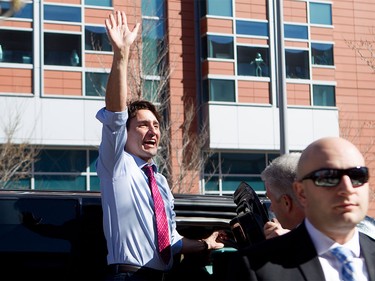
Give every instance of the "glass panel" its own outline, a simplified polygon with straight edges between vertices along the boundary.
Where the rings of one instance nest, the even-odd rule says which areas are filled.
[[[160,99],[161,95],[164,90],[159,87],[161,87],[160,82],[160,80],[144,80],[143,89],[143,98],[154,103],[160,102]]]
[[[221,158],[222,174],[259,174],[265,169],[265,165],[266,161],[265,158],[265,154],[251,154],[229,153],[221,153]]]
[[[100,191],[100,181],[98,176],[90,176],[90,191]]]
[[[233,37],[219,36],[208,36],[208,57],[215,58],[229,59],[233,59],[234,58],[233,41]]]
[[[237,189],[241,182],[245,181],[247,183],[256,191],[264,191],[265,189],[264,184],[260,177],[224,177],[223,179],[222,186],[222,190],[225,191],[234,191]]]
[[[31,187],[30,177],[27,178],[19,179],[15,181],[10,181],[6,184],[5,189],[14,189],[12,190],[18,189],[22,189],[22,190],[26,189],[30,189]]]
[[[161,75],[163,71],[166,71],[166,67],[164,65],[167,53],[167,51],[164,47],[164,35],[165,33],[163,21],[159,20],[154,20],[142,19],[143,26],[142,33],[142,56],[147,59],[142,60],[143,72],[144,75]]]
[[[254,76],[263,77],[270,77],[269,70],[269,62],[268,58],[269,56],[269,52],[268,48],[237,46],[237,69],[238,75]]]
[[[107,36],[106,31],[104,27],[92,26],[86,26],[85,29],[85,50],[107,51],[112,51],[112,48]]]
[[[10,17],[17,18],[23,18],[32,19],[33,17],[33,8],[32,4],[28,3],[29,4],[25,4],[22,9],[11,15],[13,16]],[[9,11],[11,7],[11,2],[8,2],[0,1],[0,7],[1,15],[3,15]]]
[[[263,22],[247,21],[237,20],[236,23],[236,30],[237,34],[249,35],[258,36],[264,36],[268,37],[269,36],[268,27],[268,23]]]
[[[218,164],[219,166],[219,155],[220,154],[216,153],[212,155],[207,159],[207,160],[204,167],[204,173],[208,174],[212,174],[220,172],[219,171]]]
[[[335,88],[334,86],[320,85],[313,85],[313,105],[318,106],[336,106],[335,101]]]
[[[89,163],[90,172],[96,172],[96,163],[99,153],[97,150],[90,150],[89,153],[89,161],[90,165]]]
[[[311,46],[312,60],[312,64],[319,65],[332,65],[334,64],[333,59],[333,44],[312,43]]]
[[[154,17],[163,18],[164,16],[164,0],[142,0],[142,15],[145,16],[150,16]]]
[[[297,79],[295,78],[304,79],[309,79],[310,75],[309,76],[309,72],[308,51],[300,50],[285,49],[286,71],[286,77],[288,78],[292,78]]]
[[[1,45],[0,46],[0,62],[19,63],[24,63],[31,64],[33,61],[33,46],[32,32],[25,31],[7,30],[0,30]]]
[[[310,3],[310,23],[314,24],[331,25],[332,25],[332,15],[331,6],[330,4],[318,3]]]
[[[210,101],[225,101],[234,102],[235,100],[235,84],[233,80],[228,80],[210,79]]]
[[[39,155],[39,160],[35,164],[35,171],[38,172],[86,172],[86,151],[80,150],[42,150]]]
[[[217,0],[207,0],[207,14],[209,15],[222,16],[226,16],[231,17],[232,15],[232,0],[220,0],[220,2],[219,4]]]
[[[81,66],[81,39],[80,35],[65,34],[53,33],[44,33],[44,65],[56,65],[77,66]]]
[[[85,5],[100,6],[108,7],[112,7],[112,0],[85,0]]]
[[[308,30],[307,26],[297,25],[288,24],[284,24],[284,36],[285,38],[304,39],[308,39]]]
[[[85,83],[86,85],[86,96],[105,96],[106,86],[109,74],[107,73],[97,73],[91,72],[87,73],[86,71],[85,75],[86,79]]]
[[[36,175],[35,178],[35,190],[60,190],[81,191],[86,191],[86,176],[64,175]]]
[[[69,234],[78,231],[74,225],[79,226],[73,223],[78,216],[79,204],[77,200],[71,199],[52,199],[50,198],[42,199],[19,198],[21,199],[6,199],[0,201],[0,210],[1,214],[8,214],[5,216],[0,216],[0,235],[1,239],[0,248],[1,251],[20,252],[33,252],[37,253],[48,252],[54,253],[59,252],[70,252],[72,246]],[[37,224],[31,224],[35,221],[41,221]]]
[[[49,5],[45,4],[44,7],[44,20],[58,21],[73,22],[81,22],[81,8],[79,7],[60,6],[58,5]]]
[[[205,178],[205,191],[219,191],[219,177],[216,176],[214,177]]]

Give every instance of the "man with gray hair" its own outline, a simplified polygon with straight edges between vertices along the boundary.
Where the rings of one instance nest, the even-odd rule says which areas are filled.
[[[298,162],[300,158],[301,153],[294,153],[284,154],[274,159],[265,169],[261,174],[261,177],[265,184],[267,197],[270,199],[271,203],[270,210],[274,213],[276,217],[264,225],[264,232],[266,239],[278,236],[287,233],[289,230],[294,228],[303,221],[305,215],[301,205],[299,203],[295,196],[293,189],[293,182],[295,181]]]

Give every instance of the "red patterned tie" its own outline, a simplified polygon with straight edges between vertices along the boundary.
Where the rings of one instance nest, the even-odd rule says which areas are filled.
[[[156,220],[157,234],[159,253],[165,263],[168,264],[170,259],[170,245],[168,227],[168,222],[166,216],[164,204],[163,200],[160,193],[155,179],[153,170],[151,166],[146,165],[143,169],[149,180],[149,184],[154,202],[154,209]]]

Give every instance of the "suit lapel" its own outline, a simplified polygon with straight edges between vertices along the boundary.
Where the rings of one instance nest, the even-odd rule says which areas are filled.
[[[298,227],[297,231],[299,232],[295,238],[298,239],[299,248],[300,253],[299,255],[304,257],[301,259],[306,261],[299,266],[299,269],[305,280],[324,280],[325,278],[324,273],[319,260],[314,246],[305,226],[305,221]]]
[[[375,244],[374,240],[373,240],[367,236],[361,233],[360,234],[360,241],[361,251],[365,259],[366,264],[369,277],[370,280],[375,281],[375,266],[374,268],[375,262]]]

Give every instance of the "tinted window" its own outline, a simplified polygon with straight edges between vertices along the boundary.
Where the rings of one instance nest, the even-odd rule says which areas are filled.
[[[160,102],[160,98],[165,89],[162,87],[166,85],[162,85],[160,80],[144,80],[143,89],[143,96],[145,99],[154,103]]]
[[[207,36],[208,44],[208,57],[215,58],[229,59],[233,59],[234,58],[233,41],[233,37],[222,36],[218,36],[210,35],[211,36]]]
[[[164,22],[161,20],[156,20],[142,19],[142,56],[147,59],[142,60],[143,69],[144,75],[160,75],[163,70],[164,64],[166,57],[166,50],[164,47],[164,36],[165,32],[164,27]]]
[[[237,46],[237,69],[238,75],[254,76],[263,77],[269,77],[269,59],[268,61],[269,52],[268,48],[253,47],[241,46]]]
[[[221,101],[234,102],[235,100],[235,84],[233,80],[209,79],[210,83],[209,90],[210,101]]]
[[[264,22],[246,21],[237,20],[236,23],[236,30],[237,34],[249,35],[258,36],[267,36],[268,38],[268,24]]]
[[[308,51],[301,50],[287,49],[285,50],[286,70],[286,77],[289,78],[305,79],[309,79],[309,66]]]
[[[149,16],[161,18],[164,16],[164,0],[155,0],[151,1],[147,0],[143,0],[142,3],[142,15],[145,16]]]
[[[35,164],[35,171],[38,172],[86,172],[86,151],[80,150],[42,150],[39,156],[39,160]]]
[[[112,7],[112,0],[85,0],[85,5],[101,6],[108,7]]]
[[[231,17],[232,15],[232,0],[220,0],[220,2],[219,4],[217,0],[207,0],[207,13],[208,15],[221,16],[226,16]]]
[[[78,174],[73,174],[69,175],[35,175],[35,190],[68,190],[72,191],[74,190],[78,191],[82,191],[86,190],[86,176],[82,176]]]
[[[107,51],[112,51],[112,48],[107,36],[106,31],[104,27],[92,26],[86,26],[85,29],[85,50]]]
[[[314,24],[331,25],[332,25],[332,15],[331,6],[330,4],[320,3],[310,3],[310,23]]]
[[[11,15],[11,17],[16,18],[23,18],[32,19],[33,17],[33,4],[29,3],[23,6],[23,8],[16,12]],[[0,8],[1,13],[0,14],[3,15],[7,13],[10,9],[11,7],[11,2],[6,2],[0,1],[0,5],[1,9]]]
[[[40,252],[70,252],[72,245],[70,239],[74,231],[77,231],[76,227],[79,205],[77,200],[70,199],[58,200],[50,198],[46,199],[24,199],[4,199],[0,201],[0,211],[2,215],[0,218],[0,234],[1,240],[0,247],[0,251]],[[39,224],[33,224],[34,221]]]
[[[307,26],[298,25],[286,24],[284,26],[284,36],[285,38],[302,39],[308,39],[308,31]]]
[[[313,85],[313,105],[318,106],[336,106],[335,99],[335,88],[334,86],[322,85]]]
[[[81,66],[81,36],[79,35],[68,34],[50,33],[44,33],[44,49],[45,47],[44,56],[44,65],[56,65],[77,66]]]
[[[19,63],[25,63],[29,64],[33,62],[33,45],[32,32],[27,31],[7,30],[0,30],[0,33],[2,54],[0,54],[0,62]]]
[[[44,5],[44,19],[47,20],[56,21],[77,22],[81,22],[81,8],[77,7],[62,6],[54,5]]]
[[[334,64],[333,59],[333,44],[312,43],[311,46],[312,64],[319,65],[332,65]]]
[[[105,96],[106,84],[107,84],[108,76],[110,74],[104,73],[86,72],[85,75],[86,92],[86,96]]]

